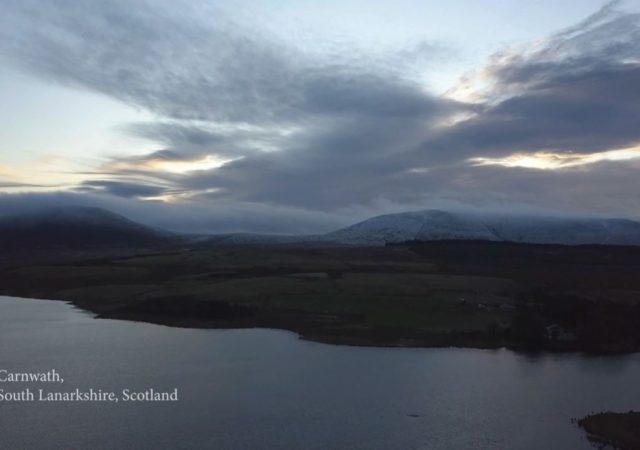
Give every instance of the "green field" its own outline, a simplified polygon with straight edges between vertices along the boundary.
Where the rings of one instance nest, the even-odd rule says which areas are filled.
[[[251,247],[177,250],[150,255],[90,259],[56,264],[29,264],[0,271],[3,293],[34,297],[68,300],[103,317],[123,318],[194,327],[269,326],[290,329],[318,340],[397,345],[447,345],[497,346],[523,342],[533,345],[571,349],[577,344],[544,342],[546,325],[558,325],[575,334],[593,346],[604,327],[621,330],[615,341],[605,343],[610,348],[635,348],[633,331],[629,332],[640,306],[639,272],[630,262],[637,256],[618,249],[568,248],[550,249],[544,246],[525,246],[484,243],[436,243],[374,248],[325,248]],[[586,328],[573,319],[574,315],[587,324]]]

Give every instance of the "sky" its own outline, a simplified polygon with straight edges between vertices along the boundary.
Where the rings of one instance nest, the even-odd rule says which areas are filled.
[[[413,0],[243,0],[228,2],[189,0],[0,0],[0,216],[55,205],[89,205],[107,208],[144,223],[177,231],[224,232],[316,233],[331,230],[378,214],[430,208],[640,218],[640,0],[627,1]]]

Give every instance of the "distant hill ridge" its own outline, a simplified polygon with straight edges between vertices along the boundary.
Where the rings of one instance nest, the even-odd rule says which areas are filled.
[[[274,235],[254,233],[236,233],[201,235],[197,237],[160,231],[130,220],[125,217],[103,209],[90,207],[53,207],[26,214],[0,217],[0,245],[4,248],[39,247],[149,247],[164,244],[182,244],[186,243],[209,246],[236,245],[300,244],[305,245],[369,245],[374,246],[408,241],[457,240],[483,240],[528,243],[574,245],[591,244],[614,245],[640,245],[640,223],[628,219],[573,218],[477,213],[463,213],[438,210],[429,210],[381,215],[329,233],[320,235]]]
[[[576,245],[586,244],[621,245],[640,245],[640,223],[624,219],[570,218],[497,214],[465,213],[456,213],[438,210],[420,211],[377,216],[351,226],[327,234],[326,237],[332,240],[357,244],[374,244],[394,243],[412,240],[426,241],[448,239],[505,241],[527,243]]]
[[[7,249],[34,248],[74,248],[97,247],[148,247],[170,242],[176,235],[151,228],[130,220],[123,216],[100,208],[90,207],[50,207],[27,213],[0,217],[0,246]]]

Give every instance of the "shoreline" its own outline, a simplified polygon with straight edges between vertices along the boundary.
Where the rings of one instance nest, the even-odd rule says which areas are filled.
[[[361,328],[356,332],[323,327],[312,319],[318,319],[318,314],[305,315],[294,311],[289,311],[283,314],[261,314],[257,317],[237,319],[207,319],[176,315],[171,316],[153,312],[144,313],[119,311],[101,312],[99,307],[67,298],[39,297],[20,295],[13,293],[0,293],[0,295],[16,298],[30,300],[62,302],[81,313],[90,315],[95,319],[105,319],[144,323],[165,326],[173,328],[222,330],[229,329],[252,329],[257,328],[279,330],[294,333],[302,340],[330,345],[377,348],[452,348],[488,350],[504,349],[517,352],[534,353],[580,353],[592,356],[612,356],[632,354],[639,351],[595,351],[575,346],[549,346],[531,347],[514,340],[507,339],[503,336],[491,337],[478,332],[460,333],[453,332],[447,333],[408,333],[404,330],[396,329],[373,329]]]

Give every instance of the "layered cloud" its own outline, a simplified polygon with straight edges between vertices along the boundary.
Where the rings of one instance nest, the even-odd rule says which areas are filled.
[[[422,68],[437,71],[443,48],[425,43],[386,55],[371,54],[346,47],[336,54],[281,41],[258,28],[239,25],[216,9],[207,9],[199,3],[66,0],[7,2],[4,15],[0,20],[0,50],[5,60],[43,78],[77,88],[98,92],[152,113],[157,121],[122,125],[120,131],[158,146],[151,154],[115,155],[86,174],[88,179],[70,187],[82,195],[120,197],[129,202],[153,200],[220,211],[220,207],[242,212],[256,225],[239,227],[256,231],[275,228],[247,213],[257,205],[275,220],[279,211],[322,217],[327,227],[364,211],[379,212],[381,204],[417,208],[443,202],[519,205],[640,216],[637,185],[640,154],[640,15],[627,12],[619,2],[611,2],[586,20],[539,42],[499,51],[482,67],[464,76],[444,96],[431,93],[413,62],[419,59]]]
[[[548,39],[522,48],[507,50],[495,55],[487,66],[467,76],[449,92],[449,97],[478,102],[483,108],[482,113],[446,131],[434,142],[428,142],[434,150],[451,157],[451,148],[455,147],[457,152],[477,156],[497,156],[525,151],[534,152],[545,151],[587,154],[635,146],[640,142],[640,132],[636,119],[640,103],[640,14],[624,13],[617,9],[619,1],[608,4],[583,22]]]

